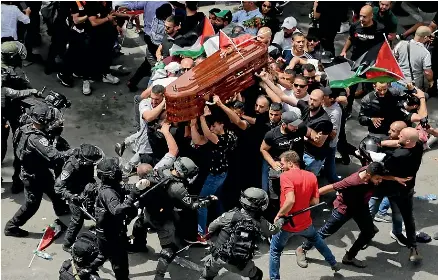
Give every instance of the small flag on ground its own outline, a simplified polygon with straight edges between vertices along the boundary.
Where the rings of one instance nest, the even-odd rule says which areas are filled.
[[[179,36],[175,37],[174,43],[172,47],[169,51],[172,56],[179,56],[195,58],[203,54],[204,52],[204,47],[203,45],[207,38],[215,35],[214,29],[209,20],[205,17],[203,21],[197,26],[194,32],[190,32],[186,34]]]
[[[326,68],[325,71],[329,80],[330,87],[335,88],[346,88],[352,85],[363,82],[394,82],[405,78],[398,64],[391,51],[389,44],[385,41],[373,47],[365,53],[357,60],[353,63],[352,67],[348,62],[343,62]]]

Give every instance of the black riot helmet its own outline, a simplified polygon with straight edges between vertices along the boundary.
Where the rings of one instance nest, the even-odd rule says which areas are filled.
[[[94,145],[84,143],[80,145],[79,151],[80,159],[81,164],[84,165],[89,166],[98,164],[102,159],[104,155],[102,150],[98,147]]]
[[[120,167],[120,163],[119,159],[115,157],[110,157],[112,158],[104,158],[98,163],[97,168],[97,175],[100,180],[104,183],[119,183],[121,182],[123,177],[123,173]]]
[[[241,204],[244,209],[250,212],[261,212],[266,210],[268,206],[269,202],[269,199],[267,194],[264,190],[257,188],[251,187],[242,192],[240,199]]]
[[[198,174],[199,169],[195,163],[189,158],[185,157],[178,157],[174,163],[174,169],[181,177],[185,179],[191,183],[195,180]]]
[[[359,151],[362,156],[366,158],[367,161],[373,161],[369,152],[379,152],[380,144],[380,139],[376,137],[369,135],[368,135],[360,142],[359,147]]]
[[[1,44],[1,50],[2,66],[4,65],[2,64],[12,67],[21,67],[22,65],[22,60],[26,59],[27,54],[27,50],[23,44],[17,41],[9,41]]]
[[[50,109],[46,104],[39,104],[33,107],[32,107],[29,115],[33,123],[34,123],[45,126],[52,122],[54,118]]]

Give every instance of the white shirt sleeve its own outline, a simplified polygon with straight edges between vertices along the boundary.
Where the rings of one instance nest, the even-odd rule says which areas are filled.
[[[26,24],[30,23],[30,18],[26,15],[21,12],[18,8],[19,7],[14,6],[16,10],[17,15],[17,19],[24,24]]]

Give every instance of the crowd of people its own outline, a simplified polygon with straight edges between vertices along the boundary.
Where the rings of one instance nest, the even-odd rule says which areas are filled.
[[[25,202],[4,229],[6,236],[25,237],[29,233],[21,228],[38,210],[44,192],[51,198],[56,215],[72,214],[61,248],[72,254],[72,259],[63,262],[59,279],[98,279],[98,269],[109,258],[117,280],[129,279],[128,252],[146,251],[148,228],[156,231],[162,248],[154,278],[163,279],[169,265],[180,251],[182,244],[205,244],[216,235],[200,279],[213,279],[222,267],[251,279],[262,279],[263,273],[252,261],[258,240],[262,237],[270,243],[269,279],[280,279],[280,256],[289,239],[297,234],[308,240],[295,250],[298,267],[308,267],[305,253],[315,246],[335,273],[342,268],[324,241],[352,218],[358,226],[361,234],[341,260],[343,264],[363,268],[367,263],[356,258],[379,231],[374,222],[394,223],[390,237],[409,250],[409,260],[416,263],[422,260],[418,247],[413,205],[415,182],[424,151],[434,144],[438,131],[428,123],[427,99],[436,95],[438,47],[433,48],[438,21],[435,8],[423,3],[404,3],[396,8],[417,16],[416,24],[400,33],[392,2],[352,3],[353,21],[348,31],[348,37],[338,57],[334,47],[335,35],[343,30],[350,7],[339,2],[315,2],[311,11],[313,26],[305,34],[294,17],[286,17],[281,23],[278,3],[271,1],[243,1],[240,11],[213,9],[206,15],[198,10],[198,2],[117,2],[96,1],[54,2],[44,6],[19,2],[2,1],[2,161],[5,157],[9,130],[13,131],[14,171],[12,193],[24,192]],[[62,109],[68,106],[65,97],[57,94],[38,102],[24,101],[43,94],[33,88],[21,67],[22,61],[43,62],[31,51],[39,42],[40,10],[51,36],[51,43],[45,65],[46,74],[57,72],[57,79],[66,87],[73,87],[74,77],[83,80],[83,95],[90,95],[93,80],[116,84],[121,81],[111,73],[112,59],[120,52],[118,36],[126,26],[142,34],[146,47],[145,60],[128,80],[127,88],[135,93],[142,78],[149,77],[147,88],[134,97],[136,132],[114,144],[118,157],[107,157],[99,147],[87,143],[72,149],[61,136],[63,124]],[[208,63],[207,54],[183,57],[172,55],[171,48],[183,38],[191,36],[204,24],[211,24],[216,34],[222,32],[232,39],[247,34],[254,40],[264,44],[269,55],[267,68],[254,74],[257,83],[227,100],[211,95],[200,117],[174,124],[166,119],[166,87],[204,62]],[[405,80],[391,83],[382,82],[355,84],[348,88],[331,88],[324,69],[339,60],[355,61],[376,45],[386,40],[390,43]],[[357,122],[368,130],[368,135],[357,148],[348,143],[345,128],[347,120],[352,121],[353,101],[362,98]],[[331,216],[319,230],[313,226],[309,208],[320,205],[320,195],[336,192]],[[337,175],[336,165],[351,163],[351,156],[359,159],[362,165],[358,171],[344,178]],[[80,234],[85,219],[92,219],[97,224],[93,235]],[[125,183],[132,174],[140,177],[136,184]],[[127,233],[127,226],[133,221],[132,238]],[[140,29],[139,16],[143,12],[144,30]],[[127,162],[119,159],[128,153],[130,158]],[[317,183],[328,181],[324,187]]]

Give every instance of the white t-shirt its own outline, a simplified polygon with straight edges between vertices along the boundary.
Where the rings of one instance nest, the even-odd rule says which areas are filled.
[[[287,38],[284,37],[284,32],[283,30],[279,30],[274,36],[274,38],[272,42],[273,43],[280,45],[283,51],[287,49],[292,49],[292,36]],[[298,33],[303,33],[299,30],[297,28],[293,34]]]
[[[287,103],[283,102],[283,112],[292,111],[296,113],[297,115],[301,116],[301,110],[298,108]],[[282,90],[287,96],[292,96],[294,93],[292,89],[287,89],[280,85],[279,86]],[[298,100],[302,100],[307,102],[309,100],[309,96],[308,93],[305,97],[301,98],[295,98]]]
[[[323,107],[329,116],[331,121],[333,125],[333,130],[337,131],[336,132],[336,136],[335,138],[331,140],[329,145],[331,148],[336,147],[338,142],[340,129],[341,126],[342,110],[338,103],[335,102],[332,106],[328,107]]]
[[[148,122],[144,120],[142,116],[145,111],[149,111],[153,109],[152,106],[150,97],[146,99],[143,99],[139,104],[140,121],[140,125],[139,136],[136,140],[135,144],[136,148],[136,151],[139,153],[151,154],[152,153],[152,149],[149,143],[148,138]]]

